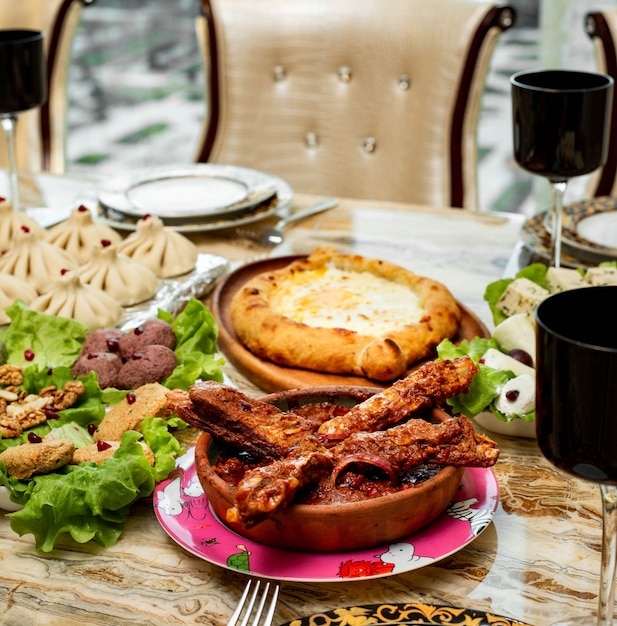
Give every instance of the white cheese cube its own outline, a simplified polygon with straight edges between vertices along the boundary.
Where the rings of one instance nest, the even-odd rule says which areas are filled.
[[[521,313],[509,317],[496,326],[492,334],[502,351],[507,353],[511,350],[516,349],[524,350],[531,358],[535,365],[536,337],[536,331],[534,319],[529,313]]]
[[[497,370],[511,371],[516,375],[528,374],[535,376],[535,370],[531,367],[498,350],[490,347],[482,357],[482,363],[487,366]]]
[[[609,267],[595,267],[587,269],[585,276],[585,280],[589,285],[598,286],[617,285],[617,268]]]
[[[505,290],[496,305],[498,309],[507,316],[511,316],[520,313],[533,313],[537,305],[550,294],[548,290],[538,285],[529,279],[522,277],[514,280]]]
[[[500,395],[495,401],[495,407],[503,414],[509,416],[521,415],[531,412],[535,407],[535,377],[527,374],[523,374],[506,382],[500,391]]]
[[[555,293],[577,288],[589,286],[581,274],[575,269],[549,267],[546,274],[547,285],[550,293]]]

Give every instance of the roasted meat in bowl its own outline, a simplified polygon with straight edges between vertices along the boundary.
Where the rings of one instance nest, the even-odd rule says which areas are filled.
[[[219,517],[239,535],[271,546],[289,549],[329,552],[362,549],[404,538],[428,524],[445,510],[459,486],[464,466],[491,466],[498,458],[498,449],[490,439],[475,434],[470,421],[463,417],[453,417],[438,408],[449,396],[466,391],[475,373],[474,364],[466,358],[455,361],[431,362],[386,390],[352,387],[327,387],[290,390],[254,399],[229,386],[211,382],[195,384],[189,392],[172,392],[169,399],[177,415],[205,431],[199,438],[195,451],[196,471],[212,507]]]

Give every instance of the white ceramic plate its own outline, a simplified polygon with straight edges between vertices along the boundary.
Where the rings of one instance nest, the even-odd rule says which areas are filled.
[[[151,168],[116,177],[104,184],[99,193],[99,201],[106,218],[135,222],[146,214],[155,215],[167,223],[181,226],[189,223],[212,221],[236,217],[271,203],[276,198],[280,203],[290,202],[291,190],[285,181],[273,175],[248,168],[219,164],[191,164],[183,166]]]
[[[487,410],[474,417],[474,421],[483,429],[496,433],[516,437],[520,437],[536,439],[536,426],[535,422],[526,422],[520,419],[515,419],[510,422],[505,422],[500,420]]]
[[[611,197],[598,197],[565,206],[563,210],[563,220],[562,243],[565,250],[583,260],[595,264],[605,261],[617,260],[617,198]]]

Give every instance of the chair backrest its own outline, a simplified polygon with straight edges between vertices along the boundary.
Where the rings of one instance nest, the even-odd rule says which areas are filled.
[[[588,13],[585,18],[584,29],[594,43],[598,70],[609,75],[617,82],[617,8]],[[617,94],[614,89],[611,118],[607,163],[597,172],[591,175],[587,189],[587,195],[591,197],[598,196],[617,195]]]
[[[499,34],[514,22],[513,8],[475,0],[214,0],[202,0],[202,14],[198,19],[197,30],[206,66],[208,111],[196,160],[241,165],[267,171],[285,178],[296,191],[477,209],[477,124],[489,65]]]
[[[0,28],[24,28],[44,31],[47,60],[48,101],[40,107],[19,115],[16,127],[16,161],[19,169],[34,171],[64,172],[66,161],[66,140],[67,84],[74,36],[79,23],[82,8],[95,0],[0,0]],[[5,137],[0,135],[0,165],[6,167],[8,161]]]

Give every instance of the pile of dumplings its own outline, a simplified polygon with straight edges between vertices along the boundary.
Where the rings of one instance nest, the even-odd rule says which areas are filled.
[[[114,229],[92,219],[91,211],[82,204],[74,209],[67,220],[46,229],[23,213],[14,210],[10,202],[0,198],[0,325],[11,322],[3,309],[19,298],[33,310],[58,316],[72,318],[83,324],[90,330],[114,326],[120,321],[124,307],[132,306],[150,299],[156,294],[161,280],[186,274],[195,268],[198,255],[195,245],[180,233],[166,230],[161,219],[155,216],[145,216],[138,222],[136,230],[124,239]]]

